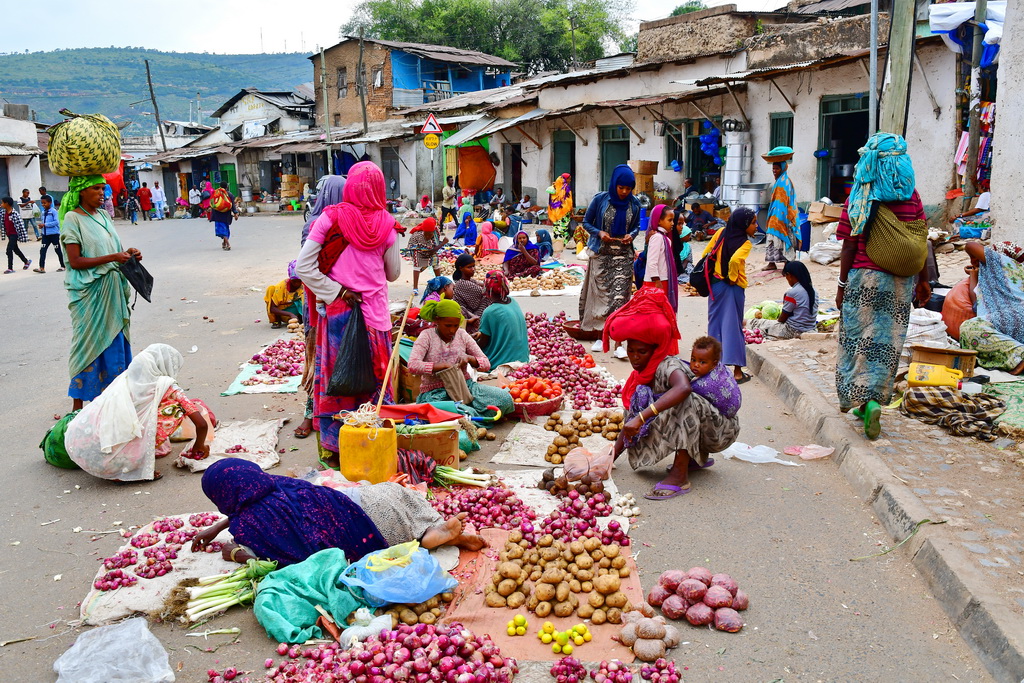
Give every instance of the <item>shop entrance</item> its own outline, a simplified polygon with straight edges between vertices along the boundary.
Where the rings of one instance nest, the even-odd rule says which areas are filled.
[[[601,147],[600,151],[601,159],[601,190],[606,189],[611,179],[612,173],[616,166],[627,163],[629,159],[629,146],[630,136],[629,129],[624,126],[609,126],[599,128],[600,143]]]
[[[388,197],[395,200],[401,193],[400,180],[400,162],[398,153],[394,148],[386,147],[381,148],[382,170],[384,175],[387,189]]]
[[[553,134],[553,178],[556,178],[568,172],[575,182],[575,150],[576,140],[575,136],[571,131],[561,130],[556,130]]]
[[[868,127],[869,120],[868,111],[868,96],[853,95],[849,96],[830,96],[822,99],[819,126],[819,149],[828,149],[829,155],[818,160],[818,177],[816,198],[828,195],[837,205],[846,201],[852,184],[854,168],[859,157],[858,151],[866,142],[869,136]]]
[[[509,199],[518,201],[522,195],[522,170],[523,162],[521,154],[521,144],[515,143],[504,143],[502,151],[502,162],[504,166],[503,181],[503,190]]]

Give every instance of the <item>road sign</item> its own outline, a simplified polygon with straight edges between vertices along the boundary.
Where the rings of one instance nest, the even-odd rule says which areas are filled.
[[[443,132],[441,127],[433,113],[430,113],[420,132],[422,134],[440,134]]]
[[[440,140],[439,136],[431,133],[426,135],[423,140],[425,147],[432,150],[435,149],[439,146]]]

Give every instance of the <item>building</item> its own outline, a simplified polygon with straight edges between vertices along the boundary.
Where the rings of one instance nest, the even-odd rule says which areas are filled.
[[[22,189],[28,188],[34,197],[38,195],[38,189],[42,184],[41,180],[40,159],[42,151],[38,146],[36,126],[29,118],[29,106],[5,103],[0,121],[0,196],[20,197]]]

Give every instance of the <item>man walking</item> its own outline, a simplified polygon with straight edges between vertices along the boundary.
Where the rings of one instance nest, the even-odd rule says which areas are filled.
[[[150,220],[150,212],[153,208],[153,192],[148,188],[147,183],[143,182],[141,187],[137,192],[143,222]]]
[[[454,201],[457,194],[457,190],[454,186],[454,177],[449,175],[446,179],[446,184],[443,188],[442,193],[442,198],[440,222],[443,227],[446,221],[446,216],[450,214],[452,222],[457,222],[457,216]]]
[[[155,181],[152,193],[152,198],[155,208],[155,216],[156,220],[163,220],[166,213],[166,195],[164,190],[160,186],[159,181]]]
[[[57,208],[53,208],[52,198],[44,193],[42,200],[42,213],[41,217],[42,227],[42,243],[40,251],[39,267],[32,270],[37,273],[45,273],[45,264],[46,254],[49,246],[53,246],[60,264],[57,272],[65,272],[65,264],[60,243],[60,226]]]
[[[40,232],[36,218],[37,207],[31,198],[29,189],[23,189],[22,194],[19,200],[19,210],[26,232],[30,226],[33,230],[35,235],[36,241],[40,241]]]
[[[230,241],[230,227],[233,217],[234,196],[228,190],[228,182],[221,182],[210,198],[211,213],[208,220],[215,223],[215,235],[222,239],[222,249],[226,251],[231,250]]]
[[[191,217],[194,218],[198,218],[201,210],[202,194],[197,187],[192,187],[189,192],[189,201]]]

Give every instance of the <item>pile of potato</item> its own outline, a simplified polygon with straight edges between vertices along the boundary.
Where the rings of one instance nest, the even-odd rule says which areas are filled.
[[[554,464],[561,464],[565,455],[579,444],[581,439],[595,434],[599,434],[609,441],[615,441],[622,427],[623,421],[623,416],[620,412],[601,410],[591,419],[583,417],[582,411],[572,412],[569,423],[563,423],[561,413],[556,412],[549,417],[544,426],[546,431],[555,431],[558,435],[547,449],[545,460]]]
[[[546,491],[559,498],[566,496],[570,490],[574,490],[585,499],[593,494],[605,492],[603,480],[593,478],[590,474],[585,474],[579,482],[571,482],[563,475],[556,475],[555,468],[549,468],[542,473],[542,477],[538,484],[538,488]]]
[[[297,318],[291,318],[288,323],[287,328],[289,332],[299,334],[304,334],[302,323],[301,324]]]
[[[485,591],[485,604],[490,607],[526,608],[542,619],[548,616],[569,617],[575,613],[579,618],[591,620],[593,624],[621,623],[623,614],[633,607],[621,589],[621,579],[629,576],[630,570],[618,544],[602,545],[597,538],[589,538],[566,544],[547,534],[537,539],[537,547],[532,547],[519,531],[514,531],[499,556],[500,563]]]
[[[417,605],[397,604],[381,614],[389,614],[392,618],[392,628],[397,628],[398,624],[414,625],[418,623],[433,625],[443,614],[447,610],[447,606],[454,598],[454,593],[446,592]]]
[[[577,277],[567,272],[558,271],[546,273],[539,277],[519,277],[510,281],[510,289],[515,290],[561,290],[568,286],[575,286],[580,284],[581,280]]]

